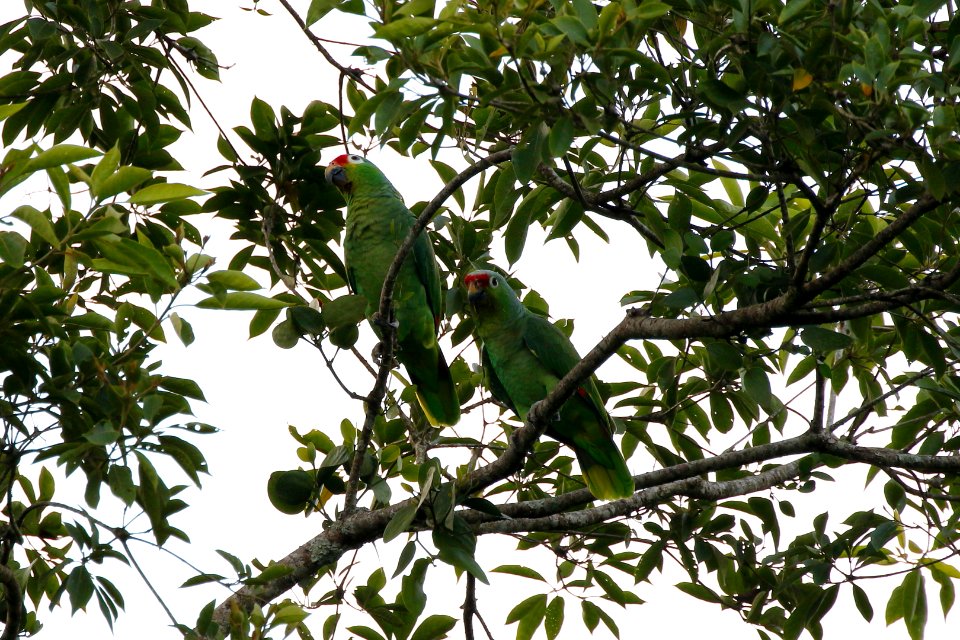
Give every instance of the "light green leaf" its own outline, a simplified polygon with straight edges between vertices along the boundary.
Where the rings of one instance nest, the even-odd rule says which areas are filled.
[[[206,191],[185,184],[175,183],[160,183],[147,186],[137,191],[130,199],[131,204],[146,206],[170,201],[183,199],[196,196],[207,195]]]
[[[311,0],[306,15],[305,22],[307,26],[312,25],[340,4],[341,0]]]
[[[96,165],[90,175],[91,183],[91,190],[95,196],[98,192],[100,184],[115,173],[119,167],[121,158],[119,148],[115,146],[108,151],[104,155]]]
[[[361,625],[347,627],[347,629],[350,633],[354,634],[363,640],[384,640],[384,637],[375,630],[369,627]]]
[[[425,33],[434,27],[437,23],[436,19],[424,17],[409,17],[392,21],[386,24],[374,26],[375,36],[377,38],[388,40],[400,40],[406,38],[410,38]]]
[[[241,271],[233,270],[222,270],[209,273],[207,277],[209,281],[220,285],[229,290],[242,291],[250,291],[262,288],[258,282],[250,276]]]
[[[810,4],[810,0],[789,0],[781,11],[778,20],[778,25],[783,26],[798,15]]]
[[[423,621],[412,635],[410,640],[439,640],[447,637],[448,632],[454,628],[457,623],[457,619],[446,615],[431,615]]]
[[[60,243],[49,217],[49,211],[44,213],[29,205],[22,205],[13,211],[11,215],[29,225],[36,234],[57,249]]]
[[[538,580],[542,582],[546,582],[543,576],[535,570],[529,567],[518,565],[502,565],[491,570],[492,572],[508,574]]]
[[[644,0],[636,10],[631,15],[636,18],[646,20],[653,20],[666,15],[670,12],[671,8],[669,5],[655,0]]]
[[[150,170],[138,167],[128,166],[122,166],[116,172],[99,182],[94,181],[90,192],[100,201],[130,190],[150,178],[153,174]]]
[[[179,286],[172,267],[168,259],[155,248],[126,238],[119,238],[115,236],[106,236],[94,240],[95,244],[101,251],[107,260],[113,262],[116,272],[137,275],[148,275],[171,288],[175,288]],[[110,272],[109,266],[94,260],[94,266]],[[124,270],[116,269],[116,265],[123,265]]]
[[[81,161],[101,155],[99,151],[82,146],[67,144],[61,144],[41,152],[36,156],[28,161],[24,171],[31,172],[48,168]]]
[[[211,309],[244,310],[261,310],[280,309],[288,307],[294,303],[249,292],[230,292],[222,296],[217,296],[204,299],[197,303],[197,307]]]

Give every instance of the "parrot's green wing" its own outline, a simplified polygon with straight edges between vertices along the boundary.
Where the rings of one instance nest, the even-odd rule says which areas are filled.
[[[428,304],[434,318],[435,326],[438,325],[443,313],[440,278],[435,256],[432,246],[427,235],[427,231],[423,230],[415,242],[412,251],[418,277],[423,285],[426,295]]]
[[[558,378],[563,378],[581,359],[575,348],[565,334],[546,319],[532,313],[528,312],[523,335],[525,344],[546,369]],[[613,428],[596,385],[595,378],[591,376],[581,384],[581,388],[585,391],[590,402],[608,433],[613,434]]]
[[[357,289],[356,278],[353,268],[347,266],[346,268],[347,282],[351,293],[355,294],[359,293]]]
[[[481,364],[487,386],[493,397],[502,404],[506,406],[518,416],[521,415],[507,392],[503,384],[497,376],[486,348],[481,347]]]

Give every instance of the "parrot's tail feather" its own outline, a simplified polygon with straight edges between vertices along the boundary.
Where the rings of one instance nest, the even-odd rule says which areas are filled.
[[[635,488],[634,480],[622,456],[616,451],[603,457],[607,459],[602,463],[584,452],[578,451],[578,457],[585,482],[593,495],[597,498],[603,500],[612,500],[626,498],[634,494]],[[616,447],[612,442],[611,446]]]
[[[451,426],[456,424],[460,417],[460,405],[455,384],[448,366],[440,350],[437,346],[434,350],[423,351],[423,355],[428,356],[414,361],[410,358],[401,357],[412,382],[417,386],[417,398],[428,421],[432,426]],[[402,350],[400,356],[404,355]]]

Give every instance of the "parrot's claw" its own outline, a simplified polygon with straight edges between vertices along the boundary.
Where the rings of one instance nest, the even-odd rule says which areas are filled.
[[[384,320],[382,316],[378,312],[374,312],[371,318],[371,322],[378,326],[385,328],[389,327],[395,329],[399,328],[399,324],[396,320],[392,321],[393,322]]]
[[[378,342],[374,347],[371,354],[372,358],[378,365],[382,363],[383,357],[383,347],[382,343]],[[399,364],[396,358],[391,358],[390,368],[396,368]]]
[[[528,413],[535,411],[540,404],[541,404],[542,400],[536,402],[532,404]],[[553,422],[559,422],[561,419],[560,413],[556,412],[550,419]]]

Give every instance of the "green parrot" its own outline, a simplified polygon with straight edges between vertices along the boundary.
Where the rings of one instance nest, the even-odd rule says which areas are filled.
[[[392,184],[374,164],[359,156],[345,154],[334,159],[325,170],[325,178],[340,191],[347,204],[344,255],[349,284],[355,293],[366,298],[368,320],[377,311],[385,276],[400,246],[416,221]],[[426,235],[421,233],[400,269],[392,297],[397,327],[397,358],[405,367],[412,382],[416,385],[418,400],[429,422],[435,426],[456,424],[460,416],[460,407],[454,381],[437,341],[437,333],[442,314],[441,282],[433,249]],[[379,334],[379,327],[371,321],[374,331]]]
[[[526,309],[502,275],[491,271],[475,271],[463,278],[481,346],[481,357],[487,385],[494,397],[509,407],[523,420],[535,402],[542,400],[579,361],[580,357],[570,341],[555,325]],[[557,417],[547,427],[546,434],[572,448],[576,454],[587,486],[595,497],[606,500],[628,497],[634,493],[634,482],[623,457],[612,437],[613,425],[600,397],[595,378],[591,376],[562,406]]]

